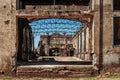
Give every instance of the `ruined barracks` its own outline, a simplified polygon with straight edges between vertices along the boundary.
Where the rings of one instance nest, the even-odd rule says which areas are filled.
[[[12,75],[25,75],[44,76],[50,77],[51,76],[65,76],[64,74],[69,77],[74,76],[83,76],[84,73],[86,75],[84,76],[93,75],[97,75],[102,74],[107,72],[114,73],[120,73],[120,0],[1,0],[0,5],[0,72],[1,74]],[[36,54],[33,47],[34,42],[31,27],[28,24],[37,20],[46,19],[48,18],[55,18],[73,20],[82,22],[83,24],[70,39],[70,45],[71,43],[74,49],[74,55],[67,57],[60,57],[64,59],[57,61],[55,56],[51,57],[46,55],[43,59],[42,57],[43,60],[37,62],[32,60],[36,58]],[[70,63],[70,61],[63,61],[68,58],[72,59]],[[72,61],[73,58],[77,59],[75,60],[77,61]],[[40,62],[41,63],[37,65],[37,68],[35,65]],[[51,65],[53,67],[45,66],[47,65]],[[30,67],[30,63],[33,66],[35,67]],[[61,56],[57,56],[58,58]],[[23,67],[26,66],[28,67]]]

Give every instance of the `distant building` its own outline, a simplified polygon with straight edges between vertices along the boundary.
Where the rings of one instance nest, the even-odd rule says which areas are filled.
[[[66,46],[71,44],[71,40],[72,40],[72,35],[66,35],[66,33],[64,33],[64,35],[62,35],[56,32],[54,34],[50,35],[48,33],[47,35],[42,35],[40,36],[40,41],[42,41],[43,44],[44,44],[44,46],[47,46],[47,48],[49,48],[49,53],[50,53],[50,55],[53,55],[51,53],[53,53],[55,50],[58,54],[60,54],[60,52],[62,49],[66,49],[67,47]],[[48,50],[48,49],[45,49],[45,51]],[[39,46],[38,47],[39,48]],[[46,47],[45,48],[46,48]],[[53,51],[53,52],[52,51]]]

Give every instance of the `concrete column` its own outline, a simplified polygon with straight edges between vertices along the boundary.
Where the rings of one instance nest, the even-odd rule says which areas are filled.
[[[32,49],[34,52],[34,35],[32,33]]]
[[[89,28],[87,26],[86,33],[86,52],[90,53],[89,52]]]
[[[64,42],[66,46],[67,43],[66,32],[64,32]]]
[[[79,52],[79,45],[80,47],[79,42],[79,35],[77,33],[77,55]]]
[[[95,58],[94,62],[95,61],[94,63],[97,67],[99,65],[99,61],[100,49],[100,34],[101,36],[100,29],[101,25],[100,20],[101,20],[100,15],[100,7],[101,9],[100,4],[101,0],[95,0],[94,3],[95,5],[94,6],[96,11],[94,15],[94,19],[93,17],[94,23],[93,22],[94,26],[94,48]]]
[[[82,50],[82,32],[80,32],[80,58],[82,58],[82,54],[81,56]]]
[[[47,51],[45,51],[48,57],[49,55],[49,47],[50,43],[49,34],[48,32],[46,33],[47,39],[47,43],[45,47]]]
[[[84,53],[84,31],[82,31],[82,53]]]
[[[30,40],[29,36],[30,38],[29,33],[29,28],[27,28],[27,34],[26,32],[27,38],[27,51],[28,57],[27,57],[29,61],[30,57]],[[28,25],[27,27],[29,27]]]

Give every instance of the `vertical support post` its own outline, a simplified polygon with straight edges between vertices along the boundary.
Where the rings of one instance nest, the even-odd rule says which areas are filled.
[[[28,60],[29,60],[31,56],[30,55],[30,28],[28,28],[27,31],[27,48],[28,52],[27,50],[28,54]],[[29,27],[29,26],[28,25],[28,27]]]
[[[82,49],[82,30],[80,33],[80,58],[83,58],[81,57]]]
[[[32,32],[31,27],[30,29],[30,35],[29,33],[30,39],[30,51],[32,54],[32,34],[31,36]]]
[[[78,39],[79,45],[78,50],[79,48],[79,54],[80,52],[80,33],[78,33]]]
[[[47,49],[46,53],[47,51],[47,56],[49,56],[49,47],[50,43],[49,34],[48,32],[46,33],[47,37],[47,42],[46,47],[47,48],[46,51]]]
[[[92,40],[93,36],[93,29],[94,29],[92,25],[93,21],[93,16],[91,16],[90,19],[90,24],[85,26],[89,27],[88,28],[87,32],[88,31],[86,34],[88,33],[89,35],[88,43],[88,47],[89,59],[92,60],[93,58],[92,59],[93,52],[93,48],[94,50],[92,43],[93,45],[93,38]]]
[[[92,10],[92,0],[90,0],[89,5],[90,10]]]
[[[54,9],[55,9],[56,1],[57,0],[53,0]]]
[[[64,32],[64,37],[65,47],[67,45],[67,41],[66,32]]]
[[[34,34],[32,34],[32,40],[33,46],[32,44],[32,49],[34,52]]]
[[[80,53],[79,52],[79,33],[77,36],[77,53],[76,54]]]
[[[100,46],[99,51],[99,61],[98,59],[99,63],[99,71],[101,71],[103,67],[103,26],[104,22],[103,17],[104,13],[103,15],[103,8],[104,4],[103,6],[103,0],[100,0],[100,15],[99,13],[100,21],[100,34],[99,35],[100,39],[99,42],[100,40],[99,45],[100,43],[99,48]]]
[[[85,60],[86,48],[86,27],[84,30],[84,58]]]
[[[27,48],[27,44],[26,40],[27,42],[26,37],[26,26],[24,24],[23,33],[23,42],[22,49],[23,47],[22,56],[22,60],[26,60],[24,61],[28,60],[26,59],[27,55],[26,57]]]

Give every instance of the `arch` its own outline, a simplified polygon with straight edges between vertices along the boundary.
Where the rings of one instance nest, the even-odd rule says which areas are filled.
[[[71,13],[67,12],[60,12],[63,14],[59,14],[59,12],[57,12],[53,11],[55,12],[49,12],[49,14],[46,14],[46,11],[44,14],[44,11],[39,13],[39,11],[37,11],[34,13],[35,12],[31,13],[31,11],[29,14],[29,11],[20,11],[22,12],[18,11],[17,10],[18,15],[17,13],[17,18],[22,18],[27,19],[28,22],[26,23],[28,24],[35,21],[45,19],[54,19],[52,18],[58,19],[62,19],[76,21],[84,23],[86,25],[88,25],[86,26],[91,28],[92,27],[91,24],[92,26],[93,14],[91,13],[84,13],[80,12],[80,11],[76,13],[77,12],[69,12]],[[90,33],[91,34],[92,34],[91,30]],[[34,39],[33,42],[34,44]],[[92,38],[91,36],[90,38]],[[52,13],[54,14],[51,14]]]

